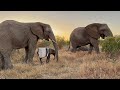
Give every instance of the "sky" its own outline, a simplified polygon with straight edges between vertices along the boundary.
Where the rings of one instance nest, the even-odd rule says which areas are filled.
[[[88,25],[88,24],[95,23],[95,22],[98,23],[106,23],[109,27],[110,28],[114,35],[120,35],[120,11],[0,11],[0,22],[7,20],[15,20],[21,22],[42,22],[50,25],[55,35],[63,36],[67,39],[69,39],[70,34],[75,28],[80,27],[84,27]]]

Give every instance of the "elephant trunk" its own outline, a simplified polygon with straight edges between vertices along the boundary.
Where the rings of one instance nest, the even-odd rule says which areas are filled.
[[[104,32],[105,37],[113,37],[113,34],[109,28]]]
[[[113,37],[113,34],[110,30],[110,36]]]
[[[55,56],[58,62],[58,47],[54,34],[53,33],[49,36],[52,42],[55,49]]]
[[[108,37],[109,35],[109,37],[113,37],[113,34],[109,28],[109,32],[105,35]]]

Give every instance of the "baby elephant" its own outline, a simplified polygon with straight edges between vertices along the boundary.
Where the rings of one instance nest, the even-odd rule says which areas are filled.
[[[50,48],[45,48],[46,50],[44,57],[43,54],[40,53],[40,49],[38,49],[37,53],[39,57],[41,64],[43,64],[42,59],[42,58],[47,57],[46,62],[47,63],[49,63],[50,59],[50,57],[51,53],[54,57],[55,60],[55,50]]]

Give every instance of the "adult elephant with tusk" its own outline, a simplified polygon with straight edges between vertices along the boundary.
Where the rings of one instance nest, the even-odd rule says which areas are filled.
[[[70,39],[68,51],[70,48],[70,43],[72,47],[72,51],[71,49],[72,52],[76,52],[76,49],[79,47],[84,46],[90,44],[89,54],[90,53],[91,53],[93,49],[93,46],[95,50],[97,54],[98,52],[99,54],[99,42],[98,40],[101,36],[104,40],[104,38],[109,36],[113,36],[113,35],[110,29],[107,24],[95,23],[91,23],[93,24],[90,24],[85,27],[79,27],[73,30],[70,36]]]
[[[50,26],[50,25],[39,22],[24,23],[13,20],[5,20],[7,21],[3,21],[0,25],[0,53],[2,57],[1,56],[2,64],[2,68],[5,69],[9,69],[13,67],[12,62],[11,64],[10,56],[13,49],[16,49],[25,48],[26,54],[24,62],[27,63],[32,63],[33,61],[34,54],[35,52],[36,46],[38,39],[44,39],[49,41],[49,38],[53,43],[53,45],[55,49],[56,56],[55,56],[58,62],[58,48],[54,34]]]

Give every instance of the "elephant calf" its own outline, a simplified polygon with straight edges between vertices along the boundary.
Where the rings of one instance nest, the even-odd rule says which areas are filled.
[[[41,53],[41,48],[39,48],[37,52],[38,55],[40,60],[41,64],[43,63],[42,60],[42,58],[47,57],[46,62],[47,63],[49,63],[50,59],[50,57],[51,53],[54,57],[55,60],[55,50],[50,48],[42,48],[45,50],[42,52]],[[44,51],[46,53],[43,55]]]

